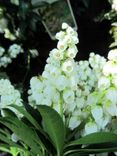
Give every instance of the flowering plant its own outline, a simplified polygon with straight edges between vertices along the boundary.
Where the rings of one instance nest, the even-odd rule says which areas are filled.
[[[117,18],[116,20],[117,12],[117,0],[109,0],[109,2],[111,6],[111,10],[103,16],[105,17],[105,18],[111,21],[111,28],[110,33],[112,36],[114,41],[113,42],[110,46],[112,48],[116,48],[117,44],[117,31],[116,33],[117,27]]]
[[[74,60],[77,53],[77,49],[75,45],[78,41],[76,32],[70,27],[66,24],[62,24],[63,31],[56,34],[56,37],[59,41],[56,49],[54,49],[50,52],[50,56],[47,60],[47,64],[44,71],[41,76],[37,77],[33,77],[30,82],[31,89],[29,91],[29,104],[35,108],[38,105],[42,104],[50,106],[56,110],[62,117],[65,122],[66,126],[72,130],[78,126],[84,121],[86,120],[85,127],[81,132],[82,137],[83,136],[92,132],[104,131],[108,131],[112,129],[112,125],[108,126],[111,124],[113,117],[117,115],[116,111],[117,99],[116,100],[117,94],[117,63],[116,50],[111,50],[108,55],[109,62],[103,57],[91,53],[88,61],[80,61],[78,62]]]
[[[19,45],[14,43],[15,44],[10,45],[7,51],[4,47],[0,46],[0,67],[2,67],[6,68],[8,65],[8,64],[12,63],[13,59],[15,59],[20,53],[24,53],[24,52],[23,48]],[[30,49],[29,51],[30,55],[34,58],[38,56],[38,51],[35,49]]]
[[[117,151],[117,126],[116,128],[117,116],[117,53],[116,49],[109,52],[108,59],[98,55],[91,53],[88,61],[80,61],[78,62],[74,59],[78,52],[76,45],[79,41],[76,33],[68,24],[64,23],[62,25],[62,31],[56,34],[56,38],[59,40],[56,48],[51,51],[44,70],[41,76],[31,77],[28,101],[29,99],[29,104],[24,103],[20,96],[20,93],[12,87],[11,83],[7,80],[2,79],[1,84],[3,88],[0,93],[1,99],[0,107],[1,113],[0,122],[4,128],[0,130],[1,141],[4,143],[1,145],[3,150],[13,151],[11,147],[16,149],[16,153],[20,153],[20,155],[26,155],[59,156],[66,156],[85,155],[106,152]],[[12,132],[12,136],[8,133],[10,128]],[[5,88],[6,86],[10,89],[9,90]]]

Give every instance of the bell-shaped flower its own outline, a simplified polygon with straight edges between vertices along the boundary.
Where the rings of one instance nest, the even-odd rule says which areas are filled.
[[[90,122],[86,123],[84,130],[84,134],[82,135],[87,135],[91,133],[94,133],[99,131],[99,129],[97,125],[94,121],[88,121]]]

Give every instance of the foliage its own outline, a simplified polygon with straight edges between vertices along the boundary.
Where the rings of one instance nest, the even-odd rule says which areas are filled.
[[[15,36],[17,37],[21,40],[29,39],[27,38],[32,36],[30,36],[30,35],[34,35],[33,32],[36,32],[38,28],[36,25],[37,25],[37,21],[38,23],[41,19],[41,18],[35,11],[35,9],[41,6],[41,5],[45,5],[47,3],[43,2],[38,2],[38,4],[33,6],[30,0],[27,1],[23,0],[19,0],[19,4],[17,5],[13,4],[10,0],[6,1],[2,1],[2,0],[0,2],[0,4],[4,11],[4,14],[8,20],[10,28],[9,26],[9,28],[13,34],[17,35],[16,33],[17,29],[19,31],[18,34],[20,36]],[[28,35],[29,33],[29,36],[26,35]]]
[[[16,106],[11,106],[14,108],[24,115],[24,117],[20,121],[15,115],[11,114],[5,117],[0,118],[0,123],[1,123],[7,127],[7,131],[0,130],[0,140],[2,140],[1,149],[5,151],[9,151],[11,153],[19,152],[21,156],[25,153],[24,155],[33,155],[52,156],[56,156],[54,155],[60,156],[65,155],[63,156],[84,155],[105,152],[117,151],[117,135],[108,132],[96,133],[91,134],[79,139],[74,141],[74,138],[71,138],[68,142],[67,139],[67,134],[66,136],[67,130],[64,126],[62,119],[56,111],[49,107],[44,105],[42,106],[38,106],[37,110],[33,110],[33,108],[30,109],[30,113],[20,107]],[[10,130],[17,135],[18,139],[19,139],[17,143],[12,141],[9,134],[9,130]],[[38,120],[31,114],[35,112],[35,111],[39,114],[40,118],[38,118]],[[99,139],[102,138],[104,139]]]
[[[0,68],[2,67],[3,69],[7,67],[9,65],[8,64],[12,63],[12,60],[17,57],[20,53],[24,53],[25,61],[24,60],[26,66],[29,66],[30,62],[30,57],[32,57],[34,58],[38,56],[38,51],[37,49],[39,48],[37,42],[36,43],[37,37],[39,35],[34,35],[36,34],[40,34],[40,30],[41,18],[37,10],[39,7],[47,4],[46,2],[42,2],[38,1],[38,4],[34,5],[32,3],[30,0],[27,1],[23,0],[15,0],[17,1],[10,0],[12,1],[8,0],[4,1],[5,0],[0,0],[0,34],[1,38],[0,47]],[[27,44],[28,42],[28,46]]]

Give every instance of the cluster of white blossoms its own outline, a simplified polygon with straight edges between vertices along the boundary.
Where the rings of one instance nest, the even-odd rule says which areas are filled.
[[[14,105],[23,106],[21,96],[19,91],[14,88],[14,87],[8,79],[0,79],[0,112],[2,116],[6,115],[4,113],[4,109],[7,108],[11,109],[19,118],[20,116],[21,118],[22,114],[18,112],[18,111],[11,107],[10,106],[10,105]]]
[[[98,81],[100,77],[102,74],[103,67],[106,62],[106,59],[104,57],[97,55],[99,54],[90,53],[89,60],[87,61],[81,61],[77,62],[77,69],[76,67],[77,75],[77,87],[75,99],[76,101],[76,105],[77,105],[74,110],[71,117],[70,122],[71,120],[69,127],[72,129],[76,128],[78,125],[79,124],[86,120],[87,120],[88,117],[90,113],[89,107],[87,103],[88,103],[88,96],[96,90],[98,85]],[[83,133],[82,136],[84,133],[83,131]]]
[[[87,104],[90,111],[90,113],[88,121],[83,132],[85,134],[83,135],[91,133],[90,129],[92,132],[103,131],[111,131],[115,132],[116,128],[117,128],[116,124],[117,120],[117,49],[113,49],[115,50],[110,50],[110,52],[108,54],[108,60],[103,66],[102,74],[98,80],[98,85],[94,92],[89,95],[88,97]]]
[[[64,23],[62,26],[63,31],[61,31],[55,35],[58,40],[57,48],[52,50],[50,53],[48,60],[47,58],[47,63],[45,67],[45,69],[41,76],[37,77],[33,77],[30,82],[30,87],[29,94],[30,94],[29,98],[29,102],[32,106],[36,107],[36,106],[41,104],[48,105],[55,109],[56,111],[60,113],[64,120],[68,116],[73,112],[76,105],[75,98],[75,96],[77,88],[77,70],[76,72],[77,65],[74,59],[77,53],[77,48],[75,44],[79,43],[78,42],[77,34],[71,27]]]
[[[13,44],[9,47],[7,51],[2,47],[0,45],[0,67],[7,67],[8,65],[8,64],[12,63],[12,60],[16,58],[20,53],[24,53],[24,52],[23,48],[19,45],[15,43]],[[38,51],[35,49],[30,49],[29,52],[32,58],[34,58],[38,56]]]
[[[115,125],[116,118],[114,118],[117,114],[117,58],[117,54],[116,50],[111,50],[108,55],[108,60],[98,54],[90,53],[89,60],[87,61],[80,61],[78,62],[74,60],[77,53],[77,48],[75,44],[78,44],[77,34],[71,27],[64,23],[63,23],[62,27],[62,31],[61,31],[55,35],[58,40],[57,48],[52,50],[49,55],[44,71],[41,76],[33,77],[30,82],[29,98],[29,102],[35,109],[37,105],[46,105],[50,106],[56,110],[62,117],[65,122],[66,126],[67,126],[72,130],[78,126],[83,122],[84,124],[84,129],[82,129],[80,134],[83,136],[90,133],[102,131],[108,131],[112,130]]]
[[[17,44],[14,44],[10,46],[7,51],[2,47],[0,45],[0,67],[7,67],[9,63],[10,64],[12,61],[12,59],[16,58],[18,54],[23,52],[23,50],[21,46]]]

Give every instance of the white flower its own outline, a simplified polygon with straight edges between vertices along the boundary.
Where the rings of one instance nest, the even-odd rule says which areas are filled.
[[[71,111],[73,113],[75,111],[76,107],[76,102],[73,98],[72,100],[73,97],[70,98],[69,96],[69,100],[70,99],[68,103],[65,103],[65,109],[67,114],[69,114]]]
[[[87,105],[91,106],[92,105],[97,104],[100,98],[99,94],[95,92],[94,92],[90,94],[89,95],[87,99]]]
[[[43,91],[44,96],[48,98],[52,99],[56,90],[55,89],[52,85],[48,83],[48,86],[47,84]]]
[[[7,57],[8,56],[4,56],[0,58],[0,66],[7,67],[8,64],[12,62],[11,58]]]
[[[61,32],[56,33],[56,37],[55,35],[56,39],[61,40],[63,40],[65,36],[65,32],[63,31],[59,31]]]
[[[68,45],[73,44],[72,42],[73,42],[71,35],[67,34],[69,35],[65,35],[64,39],[64,43]]]
[[[87,135],[91,133],[98,132],[99,130],[97,124],[95,122],[91,121],[91,122],[86,123],[84,131],[84,135]]]
[[[43,78],[47,78],[50,77],[50,73],[47,71],[43,71],[42,76]]]
[[[61,73],[61,72],[60,68],[59,68],[55,66],[51,66],[50,64],[50,67],[52,68],[48,69],[48,71],[50,75],[48,78],[53,78],[51,77],[55,78],[58,77]],[[46,67],[45,71],[47,69]],[[48,65],[48,67],[49,67],[49,66]]]
[[[61,76],[58,76],[55,82],[55,84],[56,88],[60,91],[64,90],[68,85],[68,79],[63,75],[59,75]]]
[[[63,98],[66,104],[67,103],[73,103],[74,102],[75,94],[74,96],[74,91],[67,89],[65,90],[64,90],[63,94]]]
[[[110,50],[108,54],[108,59],[113,61],[117,61],[117,49],[112,49],[114,50]]]
[[[68,27],[66,31],[68,33],[66,34],[74,35],[74,31],[75,32],[73,28],[72,27]]]
[[[77,53],[77,47],[76,46],[72,46],[68,48],[66,52],[67,57],[71,58],[71,59],[75,58],[75,57]]]
[[[53,49],[51,52],[53,56],[54,59],[57,60],[62,60],[63,58],[63,52],[57,49]]]
[[[19,91],[14,88],[11,84],[9,80],[5,79],[1,79],[0,82],[0,111],[2,111],[2,115],[6,115],[4,113],[3,108],[8,108],[14,112],[18,117],[22,117],[22,114],[19,112],[14,108],[10,107],[10,105],[15,105],[22,106],[22,101],[21,96]]]
[[[44,99],[44,95],[42,93],[34,92],[33,92],[32,96],[36,103],[36,105],[40,105],[43,99]]]
[[[77,77],[75,75],[74,73],[74,76],[69,75],[71,76],[68,78],[69,83],[69,87],[73,89],[72,90],[76,91],[77,89]]]
[[[52,100],[55,104],[59,103],[61,99],[60,94],[57,90],[55,90]]]
[[[44,86],[43,85],[42,81],[37,77],[32,77],[30,81],[30,85],[32,90],[33,93],[33,91],[42,92]]]
[[[62,70],[67,74],[71,73],[73,71],[74,67],[74,62],[70,59],[66,60],[62,65]]]
[[[103,77],[100,78],[98,82],[98,87],[100,90],[104,90],[110,87],[110,82],[109,78],[103,76]]]
[[[111,104],[117,105],[117,89],[112,88],[111,90],[111,88],[109,89],[108,90],[106,94],[106,99],[111,101],[113,103]]]
[[[106,102],[104,107],[107,112],[112,116],[117,116],[117,106],[108,101]]]
[[[83,108],[85,103],[85,101],[84,97],[79,97],[81,98],[76,98],[76,102],[77,108]]]
[[[81,122],[80,118],[79,118],[76,116],[72,116],[69,121],[69,128],[72,130],[81,124]]]
[[[14,44],[9,47],[8,52],[11,58],[16,58],[18,54],[23,52],[23,51],[20,45],[16,44]]]
[[[101,106],[97,105],[96,105],[92,107],[91,110],[92,115],[96,122],[99,122],[101,118],[102,120],[103,116],[103,110]]]
[[[62,29],[67,29],[69,26],[67,23],[62,23]]]
[[[79,38],[78,40],[77,36],[72,36],[72,40],[74,44],[80,43],[79,42]]]
[[[113,63],[115,62],[109,61],[104,65],[103,72],[105,76],[109,76],[111,74],[117,74],[117,64]]]
[[[117,116],[117,90],[112,88],[113,89],[108,89],[108,90],[105,96],[105,100],[104,107],[107,112],[112,116]]]
[[[60,40],[57,45],[57,48],[62,51],[66,50],[67,46],[65,42],[61,40]]]
[[[49,98],[45,96],[41,101],[42,102],[40,104],[44,105],[51,106],[52,102],[53,101]]]

